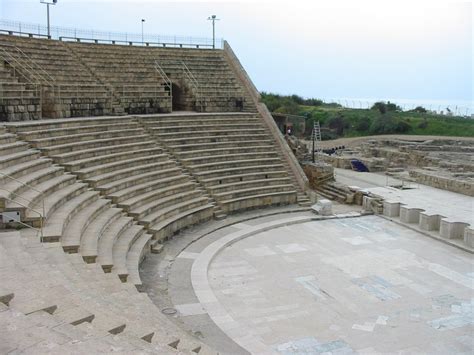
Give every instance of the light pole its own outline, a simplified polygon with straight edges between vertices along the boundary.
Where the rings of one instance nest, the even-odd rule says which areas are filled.
[[[52,36],[51,35],[50,30],[50,15],[49,6],[52,5],[56,5],[57,1],[58,0],[40,0],[40,3],[45,4],[46,4],[47,8],[47,21],[48,37]]]
[[[141,19],[141,23],[142,39],[142,46],[144,43],[144,25],[145,19]]]
[[[209,19],[206,19],[212,21],[213,35],[213,49],[215,49],[215,21],[219,21],[221,19],[217,19],[215,14],[211,16],[207,18]]]

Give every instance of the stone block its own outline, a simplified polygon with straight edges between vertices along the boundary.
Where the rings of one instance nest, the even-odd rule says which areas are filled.
[[[406,206],[401,206],[400,209],[400,220],[405,223],[419,223],[420,215],[420,213],[424,211],[424,209],[408,207]]]
[[[464,229],[464,242],[466,245],[467,246],[471,248],[474,248],[474,228],[470,226]]]
[[[311,209],[316,213],[323,216],[328,216],[333,214],[332,211],[332,203],[330,200],[326,199],[320,199],[317,203],[312,206]]]
[[[442,219],[447,217],[437,214],[432,214],[425,212],[421,212],[423,213],[420,213],[419,221],[419,225],[420,229],[428,231],[439,231],[440,229],[440,224]]]
[[[470,225],[467,223],[463,222],[455,221],[451,219],[442,219],[440,225],[440,233],[441,237],[448,239],[463,239],[464,237],[465,229]]]
[[[383,215],[389,217],[399,217],[400,215],[400,207],[403,205],[399,202],[383,201]]]

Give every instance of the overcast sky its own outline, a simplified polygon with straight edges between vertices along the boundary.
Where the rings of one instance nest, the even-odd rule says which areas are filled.
[[[144,31],[148,33],[212,37],[211,24],[205,19],[213,13],[221,19],[216,25],[217,36],[228,40],[259,90],[288,94],[294,93],[307,97],[336,98],[402,98],[428,100],[472,100],[472,74],[473,70],[472,23],[473,11],[471,2],[433,1],[317,1],[313,0],[271,1],[176,1],[58,0],[58,5],[51,9],[52,25],[104,30],[141,33],[141,18],[146,19]],[[0,18],[45,24],[46,20],[46,7],[37,0],[0,0]]]

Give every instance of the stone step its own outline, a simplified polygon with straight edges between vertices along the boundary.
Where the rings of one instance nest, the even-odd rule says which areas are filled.
[[[35,139],[27,139],[34,147],[38,148],[42,148],[58,146],[80,142],[87,144],[91,141],[118,138],[123,137],[136,136],[144,133],[141,128],[132,128],[130,129],[108,130],[97,131],[84,133],[71,134]]]
[[[7,290],[0,288],[0,303],[8,307],[10,302],[14,297],[14,293],[9,290]]]
[[[288,179],[288,173],[280,167],[280,170],[276,169],[271,170],[266,167],[262,171],[258,171],[240,174],[224,175],[215,177],[205,178],[200,179],[199,181],[208,188],[211,189],[215,186],[217,188],[222,185],[225,187],[226,184],[232,185],[236,183],[244,182],[248,182],[250,185],[254,180],[275,179]]]
[[[23,142],[19,141],[3,144],[0,144],[0,156],[4,156],[7,155],[21,152],[25,151],[29,149],[29,147],[28,143]]]
[[[266,164],[262,163],[261,165],[257,165],[233,167],[219,169],[213,170],[193,171],[193,175],[197,177],[199,181],[206,181],[215,180],[219,181],[221,179],[228,177],[241,176],[246,174],[261,173],[266,173],[270,174],[274,171],[281,171],[284,167],[280,164]]]
[[[141,157],[136,157],[129,159],[117,161],[101,164],[97,166],[90,167],[75,171],[74,174],[78,176],[79,179],[86,180],[93,177],[98,175],[102,175],[116,171],[127,169],[137,166],[139,166],[161,162],[168,161],[169,159],[168,155],[164,154],[158,154],[154,155],[148,155]]]
[[[110,201],[105,199],[100,198],[80,210],[74,217],[69,224],[61,239],[61,244],[65,252],[70,253],[75,253],[79,252],[82,236],[89,224],[93,222],[96,217],[110,208]]]
[[[175,133],[179,133],[186,134],[198,132],[212,134],[215,132],[218,134],[223,131],[246,131],[253,130],[258,132],[263,129],[262,125],[256,118],[254,121],[238,123],[239,122],[229,123],[215,123],[217,122],[206,123],[198,121],[191,124],[185,125],[168,126],[154,127],[148,127],[153,133],[158,135]]]
[[[116,241],[116,240],[120,238],[122,234],[134,233],[136,230],[133,218],[129,217],[122,217],[115,223],[108,228],[100,239],[98,245],[98,255],[97,262],[102,266],[103,270],[107,273],[111,272],[113,265],[113,247]],[[144,227],[138,226],[142,229]]]
[[[281,160],[277,157],[264,158],[248,159],[244,159],[247,157],[243,157],[243,159],[238,159],[234,158],[234,160],[221,161],[202,164],[197,164],[192,166],[191,169],[195,172],[214,171],[225,170],[231,168],[235,169],[244,168],[255,166],[261,166],[276,165],[281,164]]]
[[[173,184],[160,188],[155,188],[150,191],[144,193],[123,201],[118,204],[118,207],[122,208],[126,211],[138,211],[140,207],[154,202],[171,195],[176,195],[182,193],[189,192],[198,189],[198,185],[190,181],[183,182],[182,184],[178,184],[172,179]]]
[[[181,158],[180,162],[186,166],[190,166],[191,168],[197,165],[201,165],[204,163],[208,164],[213,163],[232,161],[243,160],[263,159],[268,158],[278,158],[277,153],[272,151],[266,151],[264,152],[251,152],[247,153],[227,154],[216,154],[211,156],[207,156],[188,158]]]
[[[259,145],[255,146],[251,145],[251,146],[236,147],[234,146],[218,148],[208,149],[204,149],[185,151],[176,151],[175,153],[179,158],[183,160],[192,158],[207,157],[211,157],[217,155],[222,155],[244,153],[261,153],[272,152],[274,148],[270,145]]]
[[[79,149],[68,153],[60,154],[55,154],[51,156],[57,163],[66,165],[68,162],[72,165],[76,163],[80,166],[83,162],[88,162],[90,158],[92,160],[104,156],[113,154],[133,151],[155,147],[155,141],[149,140],[145,140],[138,143],[132,142],[134,143],[123,144],[115,146],[96,147],[88,149]]]
[[[258,117],[226,117],[223,115],[222,117],[210,118],[198,118],[190,119],[186,118],[182,119],[177,118],[171,119],[141,120],[149,130],[163,129],[185,127],[192,125],[194,125],[198,122],[203,125],[216,127],[217,126],[239,123],[237,124],[254,124],[260,122]]]
[[[231,211],[260,207],[258,208],[267,207],[273,205],[283,205],[296,203],[296,191],[295,190],[291,191],[281,191],[268,193],[264,194],[254,195],[250,195],[234,198],[227,200],[220,200],[219,204],[225,212],[233,212]]]
[[[166,121],[185,121],[189,123],[199,120],[219,120],[225,118],[231,119],[246,118],[255,118],[255,113],[244,113],[234,112],[232,113],[211,113],[185,114],[187,113],[181,114],[182,113],[156,116],[151,115],[149,116],[143,116],[139,117],[139,121],[145,124],[153,124],[157,123],[160,124]]]
[[[48,167],[32,172],[15,180],[10,179],[5,183],[4,188],[5,190],[10,192],[9,194],[11,198],[15,196],[22,195],[24,191],[28,190],[32,187],[33,189],[37,185],[42,183],[50,179],[63,175],[64,168],[56,166],[48,166]],[[0,191],[0,195],[1,195],[3,191]]]
[[[222,139],[226,138],[230,139],[234,136],[238,137],[244,135],[248,137],[254,135],[265,135],[265,129],[261,128],[232,130],[228,129],[217,129],[215,128],[211,130],[202,130],[204,131],[197,130],[184,132],[178,131],[173,131],[165,133],[160,130],[158,131],[154,131],[153,134],[160,139],[165,141],[169,141],[182,140],[203,137],[209,137],[209,139]]]
[[[153,199],[152,198],[150,202],[142,204],[133,209],[128,210],[128,214],[134,218],[139,221],[147,220],[147,216],[154,215],[158,212],[176,204],[195,198],[202,198],[202,191],[198,190],[192,190],[192,187],[186,187],[186,189],[171,195],[167,195],[163,197]]]
[[[5,169],[16,165],[34,160],[40,158],[40,152],[36,150],[27,150],[11,154],[0,156],[0,169],[4,170]]]
[[[206,189],[211,193],[213,197],[219,194],[233,191],[241,189],[243,187],[253,188],[258,187],[266,187],[282,185],[291,185],[293,190],[295,188],[291,183],[288,177],[284,177],[280,178],[272,178],[256,180],[249,180],[230,183],[206,186]]]
[[[50,215],[53,213],[64,204],[75,197],[80,195],[87,191],[87,185],[82,183],[74,183],[63,188],[54,193],[52,196],[48,196],[44,201],[46,219],[50,218]],[[37,220],[37,214],[27,209],[26,214],[26,220]],[[38,211],[42,211],[39,208],[40,204],[39,203],[35,206]]]
[[[97,216],[86,228],[81,236],[80,244],[80,248],[79,250],[85,262],[90,263],[95,263],[98,255],[98,247],[99,241],[108,228],[109,228],[123,216],[123,210],[116,208],[108,208]]]
[[[191,154],[195,151],[201,151],[216,150],[234,148],[240,144],[239,148],[247,146],[261,146],[266,148],[269,147],[271,149],[271,141],[267,139],[263,139],[261,140],[253,140],[244,145],[232,141],[222,142],[209,142],[193,144],[172,144],[168,145],[168,148],[177,154]]]
[[[104,195],[113,197],[115,194],[119,195],[123,192],[124,194],[131,191],[135,186],[157,180],[173,176],[177,176],[182,173],[180,168],[176,166],[173,166],[168,168],[158,169],[145,173],[140,174],[126,177],[102,185],[96,188]]]
[[[141,175],[149,172],[172,168],[175,167],[175,163],[172,161],[166,160],[168,161],[162,161],[155,163],[136,166],[116,171],[94,176],[85,180],[88,183],[95,188],[100,190],[105,185],[112,182],[117,181],[134,176]]]
[[[148,234],[142,234],[132,245],[127,253],[126,258],[126,269],[128,273],[127,281],[133,284],[140,290],[143,285],[140,277],[139,270],[140,265],[150,251],[150,247],[152,235]]]
[[[118,276],[122,282],[126,282],[129,274],[129,271],[127,267],[127,255],[129,251],[132,247],[138,240],[142,239],[138,246],[142,246],[142,248],[140,251],[140,255],[141,255],[146,244],[150,240],[152,236],[150,234],[146,234],[142,226],[137,225],[132,228],[126,233],[122,234],[120,238],[116,242],[113,247],[113,265],[112,272],[118,275]]]
[[[60,119],[51,120],[45,121],[46,120],[37,121],[21,122],[17,124],[9,126],[9,130],[11,130],[15,133],[20,133],[27,132],[29,133],[35,131],[46,131],[58,129],[72,128],[76,128],[84,126],[103,125],[109,125],[113,128],[114,124],[116,123],[120,124],[125,122],[124,118],[110,117],[94,117],[92,118],[82,118]]]
[[[25,210],[25,206],[32,208],[37,207],[41,207],[40,201],[42,200],[46,201],[53,193],[65,187],[75,183],[76,179],[74,175],[62,174],[61,175],[45,181],[35,186],[35,189],[30,189],[26,191],[20,196],[15,196],[12,200],[7,202],[6,207],[9,210]],[[24,216],[24,212],[22,215]]]
[[[76,142],[48,147],[42,147],[41,149],[46,155],[51,156],[55,156],[59,154],[69,153],[79,149],[83,150],[88,149],[109,147],[123,144],[134,143],[138,141],[146,141],[149,137],[144,134],[138,134],[133,136],[127,136],[111,138],[93,140],[81,142]]]
[[[17,138],[16,137],[15,135],[10,133],[6,133],[5,128],[2,130],[0,130],[0,146],[8,144],[15,142]]]
[[[135,128],[137,128],[137,123],[124,121],[114,122],[111,124],[107,121],[103,122],[105,123],[98,122],[99,124],[84,125],[79,126],[56,128],[47,128],[43,130],[23,131],[17,133],[22,139],[27,141],[32,140],[36,140],[46,138],[83,134],[94,132],[100,132],[112,130],[125,130]],[[86,124],[89,122],[85,121]]]
[[[160,154],[164,151],[160,148],[152,147],[152,148],[132,150],[130,151],[117,152],[115,153],[96,156],[65,163],[61,164],[69,171],[73,172],[79,170],[110,163],[134,158]]]
[[[264,196],[268,194],[270,195],[276,192],[295,192],[293,184],[283,184],[281,185],[255,186],[246,186],[246,188],[237,189],[233,190],[214,193],[212,195],[218,202],[224,200],[233,200],[242,197],[252,196],[257,195]]]
[[[173,206],[174,208],[163,211],[162,218],[158,218],[150,223],[148,227],[149,232],[153,234],[153,238],[158,241],[162,241],[172,236],[177,231],[184,229],[184,228],[207,220],[212,218],[215,205],[213,204],[202,204],[204,200],[197,203],[187,203],[180,206]]]
[[[54,318],[66,323],[70,324],[74,326],[78,325],[85,322],[91,323],[95,319],[95,315],[87,310],[81,307],[70,308],[65,310],[54,312]]]
[[[193,144],[206,143],[228,142],[228,143],[232,142],[235,146],[241,144],[253,144],[254,141],[259,141],[268,139],[267,134],[258,134],[250,133],[247,135],[240,135],[236,134],[232,135],[212,136],[207,136],[199,135],[191,137],[182,137],[172,138],[168,138],[163,141],[172,149],[178,145],[184,146]]]
[[[70,200],[65,203],[53,213],[49,217],[45,223],[43,229],[43,242],[59,242],[66,231],[66,227],[68,227],[70,222],[74,219],[77,213],[87,206],[96,201],[100,197],[97,191],[86,191]]]
[[[108,198],[112,199],[113,203],[120,204],[120,202],[130,200],[123,204],[133,204],[133,199],[136,198],[141,199],[140,195],[159,189],[163,189],[170,186],[174,186],[189,182],[189,178],[187,175],[179,174],[180,171],[175,170],[176,174],[168,176],[164,178],[154,177],[154,179],[143,183],[137,184],[125,189],[107,195]]]
[[[147,214],[139,219],[139,223],[150,229],[155,231],[155,225],[164,220],[169,218],[176,214],[179,214],[185,211],[194,209],[194,208],[208,204],[208,197],[197,195],[199,196],[192,196],[195,198],[185,199],[178,203],[169,203],[166,207],[158,209],[154,209],[152,213]]]

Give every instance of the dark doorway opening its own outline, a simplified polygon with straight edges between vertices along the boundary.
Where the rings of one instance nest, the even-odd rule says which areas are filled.
[[[182,88],[178,85],[174,83],[172,83],[172,110],[175,111],[185,110],[185,105],[183,92]]]

